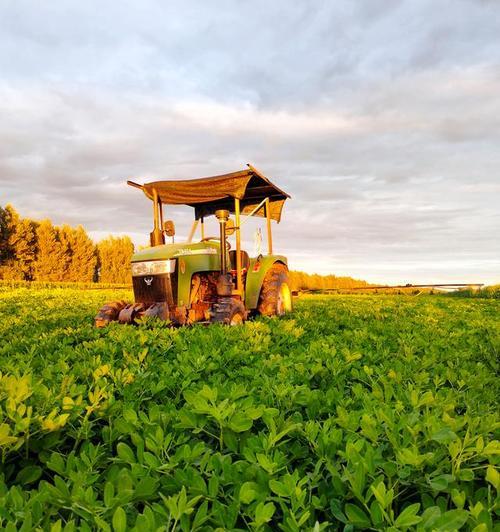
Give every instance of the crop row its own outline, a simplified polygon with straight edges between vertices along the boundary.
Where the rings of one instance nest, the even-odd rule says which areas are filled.
[[[281,529],[286,531],[352,529],[493,530],[499,511],[498,323],[499,301],[430,297],[348,296],[300,298],[295,313],[283,319],[260,319],[232,329],[219,326],[171,329],[160,323],[144,323],[137,327],[113,325],[103,331],[92,328],[92,315],[103,299],[112,298],[113,292],[72,290],[32,291],[20,289],[0,295],[0,442],[0,528],[8,530],[190,530]]]

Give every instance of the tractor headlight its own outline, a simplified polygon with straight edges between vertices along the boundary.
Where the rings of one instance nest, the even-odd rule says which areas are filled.
[[[137,276],[152,275],[172,273],[175,271],[175,259],[170,259],[168,260],[158,260],[152,261],[136,262],[132,263],[132,276]]]

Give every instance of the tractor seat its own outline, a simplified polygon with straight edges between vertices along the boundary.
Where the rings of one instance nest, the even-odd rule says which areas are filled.
[[[241,264],[243,274],[248,270],[250,262],[249,254],[244,250],[240,250]],[[231,273],[236,276],[236,250],[229,250],[229,254]]]

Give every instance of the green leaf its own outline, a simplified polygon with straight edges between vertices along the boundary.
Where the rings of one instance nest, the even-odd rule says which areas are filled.
[[[53,452],[55,453],[52,453],[49,460],[46,465],[52,470],[59,474],[64,476],[64,475],[66,468],[64,460],[62,456],[58,453]]]
[[[215,498],[216,498],[219,490],[219,479],[217,475],[213,475],[209,480],[208,485],[208,493],[210,497]]]
[[[123,495],[127,494],[132,493],[133,489],[133,482],[129,472],[127,469],[123,468],[118,475],[116,485],[118,494]]]
[[[127,422],[132,424],[134,425],[136,424],[138,419],[137,416],[136,412],[131,408],[126,408],[123,412],[123,417]]]
[[[459,509],[463,509],[465,504],[466,498],[466,493],[457,489],[452,489],[451,491],[451,495],[454,505]]]
[[[377,485],[373,484],[371,486],[371,490],[377,500],[380,504],[383,509],[387,508],[390,504],[392,502],[392,498],[386,490],[384,482],[380,481]]]
[[[109,508],[113,505],[114,493],[114,487],[113,483],[108,481],[105,485],[104,490],[104,501],[105,505]]]
[[[38,480],[42,476],[42,471],[41,467],[37,466],[27,466],[20,470],[16,477],[16,482],[25,485],[32,483]]]
[[[62,522],[60,518],[59,520],[52,524],[50,530],[50,532],[61,532],[62,528]]]
[[[397,517],[394,523],[396,527],[409,527],[418,523],[423,519],[419,516],[417,514],[420,508],[420,503],[415,503],[405,508],[401,514]]]
[[[250,504],[256,497],[258,490],[258,485],[254,482],[249,481],[242,484],[240,488],[239,497],[240,502],[246,504]]]
[[[496,440],[494,440],[490,442],[483,448],[482,454],[487,455],[500,455],[500,441]]]
[[[490,464],[487,468],[486,475],[486,480],[498,491],[500,491],[500,475],[496,469],[491,465]]]
[[[150,507],[146,507],[144,510],[143,514],[147,521],[149,529],[156,530],[156,524],[155,515],[153,511]]]
[[[24,517],[23,523],[19,529],[18,528],[19,532],[32,532],[33,528],[32,524],[32,517],[30,513],[27,513]]]
[[[422,521],[421,526],[425,529],[432,529],[436,521],[441,515],[441,509],[437,506],[431,506],[424,511],[422,515]]]
[[[300,528],[301,527],[306,523],[310,516],[310,511],[308,510],[306,510],[301,516],[298,521],[297,524]]]
[[[475,477],[474,472],[472,469],[461,469],[458,474],[458,478],[463,481],[470,481],[474,480]]]
[[[440,443],[448,443],[457,439],[457,437],[456,433],[452,431],[449,427],[444,427],[431,435],[431,439]]]
[[[158,486],[158,481],[150,477],[146,477],[141,479],[135,488],[134,493],[134,499],[139,500],[147,499],[155,494]]]
[[[269,486],[272,491],[276,494],[282,497],[289,497],[290,493],[284,483],[271,479],[269,482]]]
[[[275,469],[277,464],[276,464],[264,454],[258,452],[257,457],[258,462],[265,471],[271,474],[273,473]]]
[[[363,510],[357,506],[353,504],[347,503],[345,506],[344,510],[351,524],[362,527],[368,527],[372,524],[369,518]]]
[[[371,520],[374,525],[378,527],[383,523],[384,519],[382,510],[381,506],[378,501],[375,500],[374,499],[370,505],[370,512]]]
[[[161,464],[158,458],[153,454],[149,452],[145,452],[144,455],[144,462],[150,467],[154,469],[155,468],[159,467]]]
[[[106,520],[102,518],[97,515],[94,516],[95,524],[97,525],[97,529],[103,532],[111,532],[111,527]],[[83,526],[79,529],[85,531],[85,532],[90,531],[90,528],[85,528],[85,526]]]
[[[453,481],[453,476],[448,474],[442,474],[444,475],[439,475],[429,479],[429,483],[432,488],[437,491],[443,491],[447,488],[449,483]]]
[[[346,476],[351,486],[353,492],[360,501],[364,502],[364,498],[363,494],[365,490],[365,473],[364,468],[362,464],[358,464],[356,469],[354,473],[346,472]]]
[[[396,454],[398,462],[404,465],[410,465],[418,467],[422,465],[426,461],[431,458],[433,453],[426,453],[425,455],[419,454],[418,450],[414,447],[410,448],[404,448],[399,450]]]
[[[117,507],[114,513],[112,518],[112,522],[113,528],[115,532],[125,532],[127,527],[127,523],[126,514],[122,507]]]
[[[335,499],[331,499],[330,504],[330,509],[332,513],[332,514],[336,519],[345,524],[347,523],[347,519],[343,512],[342,513],[341,506],[339,500]]]
[[[466,522],[469,514],[466,510],[461,510],[457,509],[448,511],[443,514],[434,522],[433,526],[433,530],[440,532],[452,532],[460,529]]]
[[[206,398],[207,399],[214,404],[217,399],[218,393],[218,392],[217,388],[213,388],[213,389],[206,385],[205,384],[199,392],[199,395]]]
[[[258,526],[262,525],[270,520],[274,514],[276,507],[272,502],[264,504],[263,501],[257,505],[255,513],[255,521]]]
[[[197,411],[202,412],[206,412],[209,406],[205,398],[201,397],[200,394],[191,390],[186,390],[182,393],[187,403]]]
[[[208,511],[208,501],[205,500],[200,506],[197,511],[193,520],[192,525],[192,529],[194,530],[200,527],[208,520],[209,516],[207,515]]]
[[[230,419],[229,424],[229,428],[235,432],[239,433],[248,430],[252,427],[253,423],[252,419],[248,417],[245,413],[241,412],[236,412]]]
[[[117,453],[120,459],[127,463],[131,464],[136,462],[135,455],[131,448],[126,444],[122,442],[120,442],[117,446]]]
[[[474,506],[470,506],[469,510],[474,519],[478,520],[480,515],[483,511],[484,507],[482,503],[478,501]]]

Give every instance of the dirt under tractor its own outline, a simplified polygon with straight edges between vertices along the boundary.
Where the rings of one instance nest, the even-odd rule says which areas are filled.
[[[292,310],[292,301],[286,256],[273,254],[272,235],[272,221],[280,222],[283,205],[290,196],[277,187],[253,166],[247,165],[248,169],[228,174],[197,179],[158,181],[143,184],[127,181],[129,185],[141,189],[153,204],[153,230],[150,234],[150,246],[133,254],[131,267],[135,303],[116,301],[103,306],[95,318],[95,326],[102,327],[113,321],[130,324],[143,317],[155,317],[175,325],[186,325],[198,322],[237,325],[253,315],[281,315]],[[260,253],[252,258],[241,246],[241,229],[246,217],[264,217],[267,229],[267,254]],[[183,243],[174,243],[175,226],[172,220],[164,220],[164,205],[187,205],[193,207],[195,216],[188,239]],[[219,228],[219,235],[205,236],[205,218],[215,215]],[[229,238],[234,235],[235,249],[231,249]],[[173,243],[165,243],[168,238]]]

